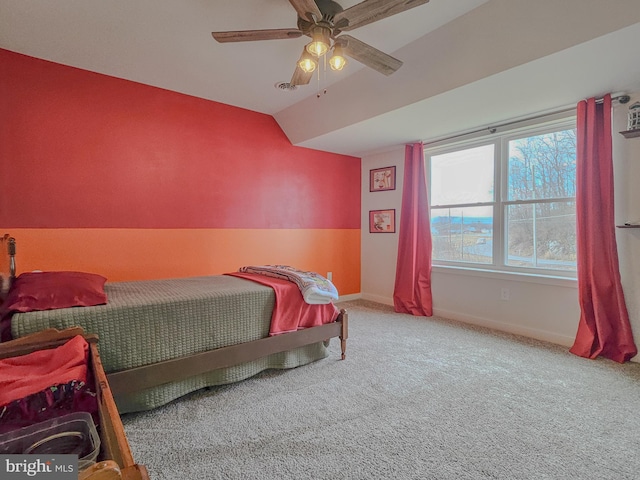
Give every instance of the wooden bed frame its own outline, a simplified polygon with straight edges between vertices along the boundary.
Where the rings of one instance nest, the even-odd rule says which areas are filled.
[[[335,322],[269,337],[209,351],[107,374],[107,378],[113,395],[136,393],[146,389],[222,368],[233,366],[296,348],[337,337],[341,343],[341,360],[346,359],[346,343],[348,336],[348,312],[342,308]],[[10,270],[9,275],[10,281],[16,277],[16,242],[14,238],[5,235],[9,257]]]
[[[98,413],[100,421],[99,434],[101,442],[99,455],[96,463],[79,473],[79,480],[149,480],[149,476],[145,467],[135,462],[111,391],[103,369],[97,347],[97,335],[85,335],[81,327],[59,331],[53,329],[41,331],[19,339],[0,344],[0,359],[24,355],[40,350],[58,347],[77,335],[83,335],[89,344],[89,361],[95,384],[95,390],[98,402]]]
[[[332,323],[274,336],[209,351],[113,373],[107,375],[113,394],[117,396],[122,393],[131,393],[221,368],[230,367],[261,358],[276,353],[282,352],[335,337],[339,337],[341,342],[341,360],[346,358],[346,341],[348,337],[348,315],[346,310],[342,309],[337,320]]]

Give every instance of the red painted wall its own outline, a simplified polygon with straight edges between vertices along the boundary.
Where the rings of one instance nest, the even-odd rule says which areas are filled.
[[[263,263],[284,263],[289,248],[291,257],[302,268],[339,272],[344,278],[343,293],[359,292],[360,159],[292,146],[271,116],[0,50],[0,229],[20,233],[19,263],[24,269],[73,268],[80,264],[102,272],[117,272],[117,279],[220,273],[229,265],[206,253],[221,246],[208,243],[232,236],[232,245],[225,245],[225,258],[244,264],[243,259],[259,260]],[[140,251],[141,259],[120,258],[114,248],[102,249],[106,256],[86,264],[85,256],[97,245],[125,240],[136,244],[118,246]],[[181,242],[198,256],[185,255],[169,270],[157,268],[167,257],[165,242],[177,232]],[[287,247],[288,239],[312,238],[319,232],[330,238],[308,250],[299,245]],[[60,240],[61,230],[76,251],[61,253],[59,246],[48,246],[44,239]],[[280,260],[269,259],[269,241]]]

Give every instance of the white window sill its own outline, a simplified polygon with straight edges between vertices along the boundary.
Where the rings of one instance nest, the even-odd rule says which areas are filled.
[[[504,281],[532,283],[573,288],[577,288],[577,279],[573,277],[568,277],[549,275],[496,270],[455,266],[433,265],[432,272],[438,274],[458,275],[497,279]]]

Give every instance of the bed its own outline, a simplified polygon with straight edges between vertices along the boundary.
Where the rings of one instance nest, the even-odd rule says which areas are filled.
[[[345,358],[348,333],[348,316],[346,310],[339,310],[333,305],[307,305],[293,314],[289,303],[283,302],[278,290],[266,284],[231,274],[188,278],[104,283],[107,304],[12,313],[8,318],[12,338],[18,338],[50,328],[60,330],[79,325],[86,333],[98,335],[100,356],[119,411],[123,413],[153,409],[202,388],[241,381],[265,370],[294,368],[327,357],[329,339],[339,337],[341,344],[341,359]],[[295,314],[301,316],[296,320],[303,328],[276,334],[271,331],[274,308],[284,307],[286,315]],[[8,239],[10,277],[15,279],[15,240]]]

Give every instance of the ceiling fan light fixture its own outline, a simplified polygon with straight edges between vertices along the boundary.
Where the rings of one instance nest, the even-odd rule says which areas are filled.
[[[313,57],[305,50],[298,61],[298,67],[306,73],[310,73],[316,70],[317,64]]]
[[[328,62],[332,70],[341,71],[348,62],[341,50],[348,52],[350,63],[352,59],[384,75],[390,75],[400,68],[403,62],[343,32],[355,29],[428,3],[430,0],[353,0],[354,5],[344,8],[335,0],[288,0],[297,14],[297,28],[274,28],[254,30],[224,31],[212,32],[213,38],[220,43],[288,39],[306,36],[311,37],[303,47],[303,54],[297,62],[290,83],[295,86],[309,84],[314,72],[320,69],[319,58],[325,59],[321,69],[326,72]],[[322,81],[318,74],[318,89]]]
[[[332,70],[341,71],[347,63],[347,59],[343,56],[342,47],[339,45],[335,45],[332,57],[329,59],[329,63]]]
[[[312,41],[305,47],[308,52],[316,57],[320,57],[326,53],[329,50],[331,41],[330,38],[330,29],[326,27],[320,26],[315,26],[312,31]]]

